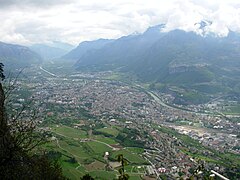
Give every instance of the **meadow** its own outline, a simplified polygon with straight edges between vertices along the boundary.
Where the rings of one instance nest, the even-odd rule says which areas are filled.
[[[128,161],[128,165],[126,167],[126,171],[130,176],[130,180],[135,180],[141,179],[141,175],[144,175],[145,171],[145,167],[144,167],[147,163],[144,158],[141,157],[141,154],[145,151],[141,148],[131,147],[124,147],[116,149],[110,145],[116,145],[119,143],[114,139],[119,133],[118,129],[113,127],[101,128],[95,130],[101,134],[93,135],[89,136],[87,131],[79,129],[64,125],[51,125],[51,131],[53,136],[52,140],[43,146],[44,148],[53,153],[49,155],[51,159],[57,159],[63,168],[63,172],[65,176],[71,179],[78,179],[84,175],[89,174],[96,179],[102,180],[109,179],[117,179],[119,174],[116,168],[111,171],[107,171],[105,167],[106,167],[107,163],[104,157],[105,152],[109,152],[109,161],[116,161],[116,156],[119,154],[123,154]],[[52,154],[58,154],[57,157]]]

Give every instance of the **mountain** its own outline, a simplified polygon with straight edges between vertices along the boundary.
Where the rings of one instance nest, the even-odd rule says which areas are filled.
[[[42,44],[36,44],[29,47],[29,48],[35,52],[41,55],[41,57],[45,60],[49,60],[57,58],[62,56],[68,52],[67,50],[62,49]]]
[[[70,51],[75,48],[74,47],[74,46],[68,43],[57,41],[53,41],[49,46],[57,48],[62,49],[69,52]]]
[[[227,37],[219,37],[213,34],[204,33],[200,35],[193,32],[186,32],[182,30],[175,30],[168,32],[161,31],[165,25],[161,25],[150,28],[142,34],[125,36],[115,40],[99,49],[85,52],[79,59],[75,65],[78,70],[117,70],[126,73],[132,74],[142,81],[153,83],[158,83],[170,86],[174,86],[184,88],[195,92],[206,93],[210,93],[237,92],[240,96],[240,36],[237,32],[230,31]],[[202,24],[198,27],[203,29],[206,24]]]
[[[41,55],[41,57],[45,60],[50,60],[61,57],[62,56],[66,54],[74,48],[74,46],[70,44],[58,41],[54,41],[48,44],[35,44],[29,47],[32,50]]]
[[[230,73],[230,68],[233,73],[240,73],[236,67],[240,67],[240,46],[239,35],[233,32],[230,32],[229,37],[221,38],[214,36],[200,36],[193,32],[187,32],[180,30],[174,30],[167,33],[160,32],[164,26],[162,24],[161,26],[151,27],[144,34],[126,36],[113,41],[99,49],[89,52],[85,52],[85,54],[81,56],[76,64],[77,69],[93,68],[102,69],[108,69],[119,68],[124,71],[132,72],[142,79],[147,81],[152,80],[163,82],[174,82],[172,76],[179,75],[181,76],[195,73],[196,79],[192,79],[192,81],[205,82],[211,81],[213,77],[212,76],[218,72],[219,74]],[[178,78],[177,82],[181,83],[185,81],[183,76],[183,81]],[[202,80],[200,76],[206,76],[202,78]]]
[[[165,25],[160,25],[153,27],[149,28],[146,32],[140,35],[135,35],[135,34],[127,36],[125,36],[111,42],[100,49],[93,51],[85,53],[82,57],[80,57],[78,62],[77,63],[78,68],[84,69],[83,68],[91,66],[95,66],[95,68],[125,68],[130,65],[138,59],[140,59],[144,56],[146,49],[148,49],[158,40],[165,34],[160,31],[164,26]]]
[[[63,58],[61,59],[77,60],[81,57],[87,52],[92,53],[90,52],[98,49],[100,49],[106,45],[112,42],[114,40],[104,39],[97,39],[99,40],[91,41],[85,41],[81,43],[74,49],[65,55],[61,57]]]
[[[4,63],[6,67],[23,67],[28,66],[32,64],[37,64],[41,62],[42,60],[42,59],[38,53],[34,52],[27,47],[19,45],[3,43],[4,42],[0,42],[0,62]]]

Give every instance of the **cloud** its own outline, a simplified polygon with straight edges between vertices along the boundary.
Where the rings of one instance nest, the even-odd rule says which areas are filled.
[[[166,27],[165,31],[169,31],[178,28],[187,31],[194,31],[199,34],[203,33],[198,24],[201,20],[212,21],[203,29],[209,33],[214,33],[220,36],[226,36],[230,30],[236,31],[240,32],[240,4],[239,0],[200,0],[171,0],[167,1],[155,0],[114,0],[116,1],[108,0],[90,0],[86,1],[72,0],[7,0],[0,0],[0,20],[1,24],[0,35],[0,41],[23,44],[41,43],[55,41],[62,41],[77,44],[82,41],[87,40],[92,40],[100,38],[117,38],[121,36],[130,34],[137,31],[142,32],[146,30],[149,26],[165,23]]]
[[[29,7],[42,8],[48,8],[54,6],[56,6],[64,4],[68,4],[75,1],[71,0],[0,0],[0,9],[5,8],[14,8],[12,7],[19,8]]]

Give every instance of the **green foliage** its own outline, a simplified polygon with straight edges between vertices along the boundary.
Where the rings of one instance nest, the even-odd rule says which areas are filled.
[[[5,79],[5,77],[3,73],[3,65],[4,67],[3,63],[0,63],[0,79],[3,80]]]
[[[63,175],[61,166],[56,162],[58,161],[50,161],[48,157],[44,155],[36,156],[32,157],[26,154],[19,154],[19,156],[15,157],[13,161],[9,161],[8,163],[0,165],[0,177],[3,179],[30,179],[28,178],[35,179],[51,179],[49,180],[57,179],[61,180],[62,179],[66,179]]]
[[[84,164],[88,165],[86,164],[90,164],[94,162],[96,160],[89,158],[88,159],[84,159],[83,163],[84,161]]]
[[[32,121],[29,123],[28,121],[24,121],[24,119],[15,119],[15,123],[9,123],[8,115],[4,108],[5,96],[1,82],[0,83],[0,130],[1,128],[0,135],[0,175],[1,179],[50,179],[65,179],[64,175],[63,177],[61,166],[55,161],[50,161],[49,156],[56,159],[60,158],[61,154],[55,152],[51,152],[48,154],[37,154],[32,150],[37,146],[42,145],[44,134],[37,133],[35,127],[32,123],[34,116],[29,115]]]
[[[176,84],[180,85],[181,84],[193,84],[198,83],[209,82],[213,80],[214,76],[211,72],[206,69],[199,69],[197,70],[191,71],[180,73],[172,74],[167,76],[164,80],[165,83]]]
[[[88,174],[84,175],[84,176],[79,179],[81,180],[94,180],[94,178],[93,178]]]
[[[152,83],[149,85],[149,89],[151,90],[155,90],[162,91],[166,89],[166,85],[161,83]]]
[[[72,138],[85,138],[87,137],[87,133],[84,131],[77,129],[67,126],[64,125],[62,126],[52,128],[52,131],[58,134]]]
[[[118,170],[120,174],[119,179],[120,180],[128,180],[129,179],[129,175],[125,173],[125,169],[124,168],[127,164],[128,166],[128,162],[123,156],[123,154],[120,154],[116,156],[117,160],[117,161],[121,163],[121,166]]]
[[[225,107],[226,111],[225,109],[225,113],[230,114],[240,114],[240,105],[234,105],[236,106]]]
[[[144,148],[145,147],[145,143],[139,140],[136,140],[137,136],[138,134],[139,136],[139,132],[135,129],[129,129],[125,128],[121,131],[123,132],[120,132],[116,138],[116,140],[122,144],[123,146],[134,147]]]
[[[179,104],[200,104],[205,103],[211,99],[207,96],[200,93],[196,91],[192,91],[188,90],[190,91],[186,91],[182,93],[177,93],[175,99],[174,98],[174,103]]]
[[[46,153],[48,154],[46,154],[49,159],[55,160],[55,161],[60,159],[62,155],[63,154],[57,151],[56,151],[51,150]]]
[[[102,129],[97,129],[95,132],[95,133],[100,132],[98,133],[102,134],[107,137],[113,137],[118,135],[119,131],[117,129],[113,128],[100,128]]]
[[[134,153],[127,149],[123,149],[118,151],[113,152],[111,156],[109,157],[113,159],[114,156],[115,158],[118,154],[122,154],[124,157],[129,163],[129,164],[134,165],[148,165],[149,163],[144,159],[140,156],[138,155],[141,153]]]
[[[194,89],[200,92],[204,93],[213,94],[222,92],[226,92],[229,90],[222,85],[218,84],[205,83],[203,84],[195,84],[191,87]]]

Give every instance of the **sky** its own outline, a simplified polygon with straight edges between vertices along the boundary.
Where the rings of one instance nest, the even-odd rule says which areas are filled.
[[[199,22],[204,21],[211,22],[204,30],[209,33],[213,33],[219,36],[226,36],[230,30],[240,32],[240,0],[0,0],[0,41],[17,44],[28,45],[39,43],[50,43],[53,41],[61,41],[76,45],[83,41],[89,40],[93,40],[101,38],[114,39],[137,32],[140,33],[144,32],[148,27],[160,24],[166,24],[164,31],[169,31],[175,29],[181,29],[187,31],[193,31],[202,35],[202,31],[199,27]]]

